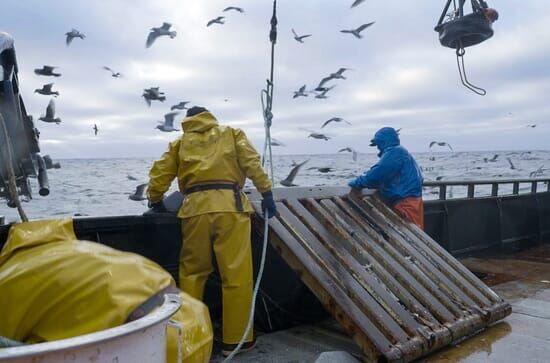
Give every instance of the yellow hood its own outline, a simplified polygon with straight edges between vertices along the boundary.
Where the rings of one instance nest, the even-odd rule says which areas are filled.
[[[76,240],[72,219],[49,220],[44,220],[21,223],[15,225],[11,227],[8,236],[7,241],[0,253],[0,265],[10,257],[17,250],[36,246],[49,243],[70,240]]]
[[[193,116],[184,118],[182,122],[182,129],[186,132],[204,132],[218,125],[218,121],[210,112],[206,111]]]

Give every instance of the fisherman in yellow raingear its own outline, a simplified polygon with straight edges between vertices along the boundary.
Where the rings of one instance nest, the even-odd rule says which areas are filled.
[[[150,170],[147,194],[151,207],[156,211],[164,211],[162,199],[174,178],[178,177],[179,189],[186,196],[177,216],[182,220],[183,241],[180,258],[179,280],[181,289],[195,298],[202,299],[207,278],[212,271],[212,248],[215,254],[222,282],[223,314],[223,355],[229,355],[241,339],[246,327],[251,306],[253,277],[252,270],[250,214],[254,212],[245,194],[241,190],[248,176],[263,197],[262,208],[270,219],[276,212],[269,177],[261,167],[260,156],[250,143],[243,131],[226,126],[219,126],[215,117],[205,108],[195,106],[188,110],[187,116],[182,123],[184,134],[171,143],[161,159],[155,162]],[[252,328],[241,351],[253,350],[255,341]]]

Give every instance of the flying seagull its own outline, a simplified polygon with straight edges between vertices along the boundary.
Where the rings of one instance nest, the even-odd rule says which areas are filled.
[[[452,151],[454,151],[450,144],[449,144],[445,142],[431,141],[429,145],[430,150],[434,145],[442,146],[442,147],[446,146]]]
[[[278,140],[274,138],[271,138],[271,146],[283,146],[284,148],[285,144]]]
[[[38,93],[44,95],[52,95],[55,97],[59,96],[59,92],[55,91],[52,91],[52,86],[55,84],[53,83],[48,83],[50,84],[42,85],[44,86],[40,89],[36,89],[34,92],[34,93]]]
[[[151,101],[156,100],[162,102],[166,101],[166,97],[164,96],[164,92],[160,92],[158,87],[152,87],[148,89],[144,89],[144,93],[142,95],[149,106],[151,106]]]
[[[170,29],[172,25],[170,23],[164,22],[161,27],[154,27],[150,29],[150,32],[147,38],[146,43],[146,48],[147,48],[151,47],[157,38],[161,36],[168,36],[172,39],[176,37],[177,33],[176,31],[170,31]]]
[[[333,86],[321,89],[323,90],[314,97],[317,99],[326,99],[329,97],[326,94],[336,86],[334,84]]]
[[[355,36],[356,38],[361,39],[362,37],[362,35],[360,33],[367,28],[373,25],[376,22],[369,22],[371,23],[367,23],[360,26],[356,29],[346,30],[342,30],[339,32],[344,33],[349,33]]]
[[[180,114],[177,112],[171,112],[164,115],[165,120],[163,121],[165,122],[159,122],[159,125],[156,126],[156,128],[164,132],[169,132],[178,131],[178,129],[175,129],[173,125],[174,125],[174,119],[177,114]]]
[[[55,118],[55,103],[53,99],[51,99],[47,107],[45,115],[40,117],[39,120],[40,120],[47,123],[54,123],[58,124],[62,123],[60,118]]]
[[[230,10],[236,11],[240,13],[244,13],[244,9],[243,9],[239,7],[233,6],[228,6],[230,7],[226,7],[223,11],[223,12],[232,11]]]
[[[183,110],[187,109],[186,105],[191,102],[186,101],[182,101],[175,105],[171,106],[171,111],[178,110]]]
[[[279,183],[282,185],[288,187],[297,186],[296,184],[292,184],[295,178],[301,167],[309,161],[309,159],[303,162],[298,164],[294,166],[286,178]]]
[[[128,180],[135,181],[139,180],[133,176],[129,174],[127,176]]]
[[[526,126],[526,127],[530,128],[534,128],[538,126],[535,124],[531,124]]]
[[[105,66],[102,67],[102,68],[107,71],[111,72],[112,77],[117,78],[118,78],[122,75],[121,74],[120,72],[116,72],[109,67]]]
[[[294,91],[293,99],[300,97],[308,97],[308,95],[306,91],[306,85],[302,85],[304,86],[300,87],[298,91]]]
[[[94,124],[93,128],[94,132],[94,136],[97,136],[98,132],[98,129],[97,124]]]
[[[512,162],[511,158],[509,157],[507,157],[507,160],[510,166],[510,169],[515,170],[516,170],[516,168]]]
[[[317,91],[321,91],[325,88],[324,84],[331,80],[336,79],[345,79],[347,78],[343,76],[344,71],[351,70],[348,68],[340,68],[337,72],[333,73],[332,73],[328,76],[323,78],[315,90]]]
[[[34,70],[34,73],[38,75],[60,77],[61,75],[62,74],[53,72],[54,69],[59,67],[45,65],[41,68],[38,68]]]
[[[136,187],[136,191],[132,194],[129,195],[129,199],[135,201],[142,201],[148,198],[145,197],[145,189],[147,186],[147,184],[143,183],[145,184],[141,184]]]
[[[85,38],[85,35],[77,30],[76,29],[72,29],[71,31],[66,33],[66,45],[69,46],[72,42],[74,38],[78,38],[83,39]]]
[[[530,178],[534,178],[538,176],[543,174],[544,170],[544,165],[541,165],[538,169],[530,173],[529,176]]]
[[[310,34],[304,35],[298,35],[293,28],[292,30],[291,28],[295,40],[300,43],[304,43],[303,39],[307,38],[313,35]]]
[[[321,133],[311,132],[309,136],[308,134],[308,138],[310,137],[316,139],[321,139],[327,141],[331,138],[327,136],[326,135]]]
[[[218,17],[209,21],[208,20],[207,27],[208,27],[214,24],[221,24],[219,25],[225,24],[224,20],[222,20],[226,17],[222,16],[218,16]]]
[[[491,159],[485,158],[484,159],[485,162],[496,162],[497,158],[498,158],[499,154],[494,154],[494,155]]]
[[[340,117],[333,117],[326,121],[325,121],[321,127],[322,128],[323,128],[329,124],[329,123],[334,122],[344,122],[350,125],[351,125],[351,123],[347,121]]]
[[[322,173],[326,173],[330,172],[334,170],[334,168],[328,167],[310,167],[312,168],[308,168],[308,170],[317,170],[317,171]]]
[[[350,152],[352,153],[352,157],[353,161],[357,161],[357,157],[358,155],[357,151],[350,147],[345,147],[347,148],[343,148],[337,151],[340,153],[341,152]]]
[[[359,5],[365,1],[366,0],[356,0],[352,3],[351,8],[353,8]]]

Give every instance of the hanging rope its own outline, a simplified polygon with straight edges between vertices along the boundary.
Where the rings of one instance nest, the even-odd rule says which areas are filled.
[[[269,172],[272,183],[274,186],[274,180],[270,128],[271,128],[273,116],[272,111],[273,100],[274,58],[275,46],[277,38],[276,0],[273,1],[273,12],[271,20],[271,28],[269,37],[271,44],[271,60],[270,77],[267,81],[266,89],[261,91],[261,97],[262,111],[264,119],[265,137],[264,148],[262,158],[262,166],[265,166],[266,158],[268,159],[270,167]],[[254,319],[256,302],[265,265],[269,232],[268,213],[266,209],[264,212],[264,235],[262,251],[259,269],[253,292],[250,311],[247,325],[242,337],[236,348],[232,352],[223,362],[230,362],[242,347],[252,327]]]
[[[464,61],[465,49],[461,47],[456,49],[457,63],[461,82],[464,86],[473,92],[479,95],[484,96],[487,94],[486,90],[480,87],[474,85],[468,80]]]
[[[10,199],[15,205],[21,218],[22,222],[27,222],[28,218],[25,212],[22,207],[17,190],[17,186],[15,173],[13,168],[12,161],[13,156],[11,148],[11,142],[4,118],[0,115],[0,123],[5,142],[5,150],[4,154],[7,161],[6,166],[8,181],[7,189],[10,195]]]

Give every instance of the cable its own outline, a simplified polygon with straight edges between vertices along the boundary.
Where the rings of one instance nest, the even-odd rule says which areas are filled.
[[[274,79],[274,55],[277,33],[276,0],[273,1],[273,14],[271,20],[271,28],[269,37],[271,42],[271,60],[270,77],[267,81],[267,85],[266,89],[261,91],[261,100],[264,120],[265,132],[265,137],[264,148],[262,158],[262,166],[265,166],[266,154],[269,161],[270,168],[269,172],[272,185],[274,185],[274,179],[272,155],[271,138],[270,130],[272,123],[273,77]],[[253,292],[250,312],[246,328],[240,341],[237,346],[228,357],[223,360],[224,363],[232,360],[238,353],[242,347],[252,327],[254,319],[256,301],[262,277],[264,271],[269,233],[268,210],[264,210],[264,235],[262,251],[259,269]]]

